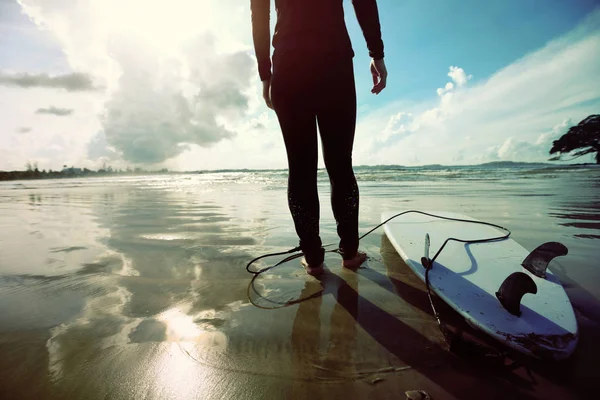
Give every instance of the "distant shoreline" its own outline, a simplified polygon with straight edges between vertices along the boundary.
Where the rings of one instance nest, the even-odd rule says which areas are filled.
[[[115,176],[131,176],[169,174],[177,172],[170,172],[165,170],[161,171],[122,171],[118,172],[114,171],[101,171],[83,170],[75,172],[73,171],[45,171],[33,170],[31,171],[0,171],[0,181],[28,180],[51,179],[80,178]]]
[[[137,176],[160,175],[197,174],[226,173],[247,173],[284,172],[288,169],[227,169],[184,171],[170,171],[166,169],[156,170],[144,170],[140,168],[121,170],[103,169],[96,171],[71,167],[60,171],[31,170],[23,171],[0,171],[0,181],[34,180],[45,179],[62,179],[75,178]],[[448,169],[462,170],[508,168],[568,168],[593,167],[599,165],[594,163],[563,163],[521,162],[501,161],[470,165],[448,165],[434,164],[418,166],[388,165],[362,165],[354,167],[355,172],[385,170],[395,170],[422,171]],[[323,167],[319,171],[326,171]]]

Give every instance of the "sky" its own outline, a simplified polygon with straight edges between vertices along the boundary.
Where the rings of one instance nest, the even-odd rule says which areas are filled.
[[[61,169],[64,165],[96,169],[105,164],[118,168],[134,167],[179,170],[250,169],[287,168],[286,155],[276,116],[263,102],[252,41],[249,0],[0,0],[0,170],[22,170],[29,161],[44,169]],[[490,3],[473,0],[378,0],[389,77],[387,88],[377,96],[370,93],[371,79],[366,45],[350,0],[343,0],[346,22],[356,55],[354,61],[358,99],[358,118],[353,157],[354,165],[379,165],[476,164],[494,161],[547,162],[551,143],[588,115],[600,113],[600,9],[597,0],[511,0]],[[593,162],[591,154],[573,162]],[[276,22],[273,5],[272,26]]]

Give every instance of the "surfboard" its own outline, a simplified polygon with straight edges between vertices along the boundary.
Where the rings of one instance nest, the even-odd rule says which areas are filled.
[[[568,358],[574,352],[578,339],[578,327],[573,308],[565,291],[558,279],[549,269],[543,274],[526,268],[522,265],[531,253],[509,237],[499,241],[468,244],[450,241],[433,263],[429,273],[430,289],[463,317],[471,326],[488,334],[517,351],[542,359],[560,360]],[[470,240],[481,239],[501,236],[503,232],[491,226],[446,220],[417,213],[409,213],[395,218],[384,224],[384,230],[391,243],[401,257],[416,275],[425,282],[425,269],[421,259],[428,251],[430,260],[448,237]],[[501,302],[500,288],[509,276],[523,280],[530,284],[529,277],[536,287],[518,298],[515,311]],[[478,221],[471,217],[452,212],[426,211],[428,213],[451,218]],[[382,222],[399,213],[390,211],[381,214]],[[508,281],[503,287],[504,293],[511,293],[505,288],[514,289]],[[427,251],[426,240],[429,244]]]

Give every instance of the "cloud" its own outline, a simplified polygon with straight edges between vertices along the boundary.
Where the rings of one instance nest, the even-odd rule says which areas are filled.
[[[54,106],[50,106],[49,108],[40,108],[36,110],[36,114],[46,114],[58,116],[67,116],[72,114],[74,110],[73,109],[59,108],[58,108]]]
[[[0,85],[24,88],[42,88],[63,89],[70,92],[87,91],[97,90],[93,83],[92,79],[89,75],[82,73],[74,73],[51,76],[47,74],[31,74],[27,73],[9,74],[0,71]]]
[[[380,114],[359,121],[355,159],[358,164],[415,164],[415,156],[424,164],[439,163],[454,163],[473,164],[496,160],[531,161],[548,161],[551,142],[565,132],[568,127],[598,110],[600,106],[600,61],[596,51],[600,46],[600,11],[595,11],[584,23],[568,34],[548,43],[544,48],[529,54],[474,85],[470,85],[470,76],[460,67],[450,67],[449,77],[453,80],[443,88],[437,89],[436,101],[388,108],[387,125],[379,122]],[[361,131],[371,132],[371,135],[360,135]]]
[[[136,0],[127,5],[111,0],[100,2],[89,0],[60,1],[22,0],[24,11],[39,25],[52,32],[62,44],[72,68],[93,73],[95,79],[105,84],[107,97],[99,116],[107,146],[125,161],[143,164],[157,164],[173,158],[195,145],[208,148],[223,140],[234,138],[250,112],[252,92],[257,83],[255,61],[249,48],[228,43],[228,32],[212,20],[218,21],[222,2],[183,0],[145,2]],[[97,152],[99,143],[88,144],[88,153]],[[139,7],[144,7],[144,13],[139,13]]]
[[[449,71],[447,75],[451,78],[452,82],[447,82],[444,88],[438,88],[436,92],[443,100],[448,101],[451,93],[455,88],[459,88],[466,85],[468,81],[472,78],[472,75],[467,75],[464,70],[465,69],[455,66],[450,66]]]
[[[375,140],[374,145],[375,147],[386,146],[392,144],[405,137],[411,134],[415,131],[417,126],[413,114],[406,112],[400,112],[390,117],[387,125],[383,130],[382,134]]]
[[[448,76],[451,77],[452,81],[455,82],[458,87],[463,86],[472,78],[472,75],[467,75],[463,69],[455,66],[450,66]]]
[[[569,127],[573,125],[571,119],[566,119],[555,126],[548,132],[540,134],[538,138],[534,141],[523,141],[511,136],[504,141],[500,146],[495,146],[488,149],[487,155],[491,161],[495,160],[516,161],[528,160],[532,158],[539,160],[547,159],[551,156],[548,153],[553,141],[559,138],[568,131]]]
[[[30,127],[20,127],[16,129],[16,132],[21,134],[28,133],[32,131],[32,128]]]
[[[453,90],[454,89],[454,85],[452,82],[448,82],[445,86],[444,88],[438,88],[437,91],[438,96],[442,96],[444,94]]]
[[[19,0],[24,12],[49,37],[56,38],[72,71],[83,72],[96,85],[107,90],[74,94],[66,90],[19,90],[28,79],[15,84],[17,75],[0,72],[4,85],[13,86],[1,92],[8,100],[22,95],[23,112],[12,113],[9,127],[31,126],[36,133],[34,142],[28,135],[0,138],[1,148],[18,150],[10,142],[18,138],[24,161],[33,154],[33,148],[44,146],[41,136],[48,138],[57,132],[67,138],[60,163],[83,164],[86,160],[108,158],[127,163],[163,163],[170,168],[221,168],[286,166],[285,151],[275,114],[269,111],[268,118],[251,121],[264,109],[248,34],[248,5],[238,12],[238,0],[128,0]],[[545,161],[549,156],[541,151],[555,126],[570,119],[574,124],[600,107],[600,59],[596,56],[599,45],[600,13],[596,14],[574,31],[488,76],[471,77],[467,61],[448,61],[443,84],[425,101],[417,103],[405,98],[361,112],[357,132],[354,159],[357,164],[476,163],[504,157],[530,161]],[[75,111],[73,118],[28,118],[32,110],[54,103]],[[58,76],[25,74],[30,77],[45,76],[47,81]]]
[[[559,135],[552,137],[552,140],[547,141],[550,136],[542,134],[539,139],[535,142],[520,141],[512,137],[508,138],[498,150],[498,157],[503,160],[517,160],[534,155],[541,157],[548,157],[548,151],[553,139],[558,139]]]
[[[106,137],[103,131],[96,134],[87,145],[87,154],[90,159],[95,160],[115,160],[119,158],[119,155],[111,148],[106,139]]]
[[[167,68],[162,72],[159,67],[160,61],[151,55],[137,54],[136,60],[131,58],[131,48],[134,44],[121,43],[112,53],[122,69],[119,86],[106,105],[102,121],[107,143],[120,153],[125,160],[137,163],[159,163],[179,155],[192,144],[209,147],[222,140],[232,138],[236,135],[234,128],[228,125],[228,121],[244,119],[249,106],[248,90],[254,70],[254,61],[247,52],[239,52],[220,54],[217,50],[214,36],[206,34],[197,39],[185,52],[183,61],[169,60]]]

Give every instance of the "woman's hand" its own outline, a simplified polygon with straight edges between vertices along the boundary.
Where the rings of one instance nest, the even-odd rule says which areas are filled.
[[[387,75],[387,70],[383,59],[377,60],[372,59],[370,69],[373,79],[373,87],[371,91],[374,94],[379,94],[386,86]]]
[[[270,79],[262,81],[263,89],[263,97],[267,106],[271,109],[273,109],[273,104],[272,106],[271,98],[270,87],[271,87],[270,83]]]

